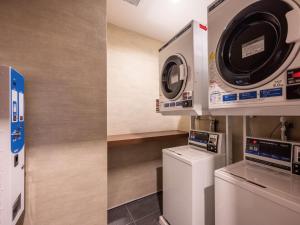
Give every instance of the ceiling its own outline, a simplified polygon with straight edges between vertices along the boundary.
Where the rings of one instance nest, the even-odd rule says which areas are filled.
[[[202,23],[206,23],[206,10],[207,2],[211,2],[211,0],[141,0],[139,5],[137,7],[128,3],[123,0],[107,0],[108,8],[108,22],[129,30],[137,32],[161,41],[167,41],[173,37],[173,36],[193,19],[195,19]]]

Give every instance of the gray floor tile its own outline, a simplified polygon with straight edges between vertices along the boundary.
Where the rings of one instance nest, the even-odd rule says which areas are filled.
[[[155,212],[157,213],[152,214],[141,219],[137,221],[135,221],[135,224],[138,225],[159,225],[159,220],[160,212]]]
[[[130,216],[126,207],[125,206],[121,206],[116,208],[115,208],[108,211],[108,225],[128,225],[133,222]]]
[[[128,204],[127,203],[127,208],[128,208],[134,220],[138,220],[155,212],[159,212],[161,211],[160,200],[159,196],[155,194],[135,201]]]

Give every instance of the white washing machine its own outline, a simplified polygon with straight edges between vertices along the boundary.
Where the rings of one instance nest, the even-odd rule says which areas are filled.
[[[207,30],[206,26],[202,25],[195,21],[192,21],[182,30],[159,50],[160,86],[159,98],[156,103],[156,111],[166,115],[200,115],[207,114],[208,104],[208,84],[207,57]]]
[[[245,1],[235,0],[217,0],[208,7],[208,26],[209,90],[209,108],[212,114],[251,115],[299,115],[300,109],[300,28],[299,24],[300,18],[300,0],[249,0]]]
[[[300,159],[300,143],[284,142],[272,140],[252,138],[247,138],[247,143],[245,156],[245,160],[221,169],[215,172],[215,201],[216,225],[291,225],[299,225],[300,219]]]
[[[163,215],[160,222],[161,224],[180,225],[214,225],[214,170],[220,168],[225,165],[225,135],[221,133],[215,133],[200,131],[190,131],[189,145],[166,149],[163,150]]]

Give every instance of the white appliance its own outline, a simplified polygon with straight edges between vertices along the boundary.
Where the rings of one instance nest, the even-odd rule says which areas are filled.
[[[202,131],[190,131],[189,145],[166,149],[163,150],[163,215],[160,222],[161,224],[180,225],[214,225],[214,170],[220,168],[225,165],[225,135],[221,133],[214,133]]]
[[[166,115],[180,115],[184,114],[189,115],[200,115],[207,114],[208,104],[208,84],[207,57],[207,30],[206,26],[202,25],[195,21],[192,21],[182,30],[159,50],[159,59],[160,87],[159,98],[156,103],[156,111]]]
[[[24,140],[25,136],[24,131],[24,77],[11,67],[0,66],[0,225],[15,225],[18,221],[24,210],[24,169],[25,163],[24,159],[25,149]]]
[[[208,7],[208,35],[209,81],[209,108],[212,114],[251,115],[299,115],[300,111],[300,29],[299,25],[300,17],[300,0],[249,0],[245,1],[235,0],[217,0]]]
[[[245,149],[245,160],[221,169],[215,172],[215,199],[216,225],[284,225],[298,225],[300,220],[300,143],[286,142],[273,140],[248,137]]]

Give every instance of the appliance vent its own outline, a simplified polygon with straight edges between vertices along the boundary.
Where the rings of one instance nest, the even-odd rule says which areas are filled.
[[[129,3],[135,6],[138,6],[140,2],[140,0],[122,0]]]

